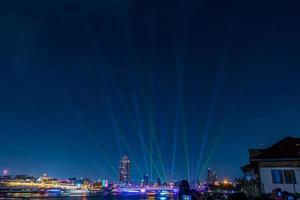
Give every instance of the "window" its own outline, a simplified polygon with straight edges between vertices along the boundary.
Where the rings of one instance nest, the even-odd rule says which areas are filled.
[[[283,184],[283,175],[282,170],[271,170],[273,183],[276,184]]]
[[[271,170],[272,178],[274,184],[296,184],[296,179],[294,170]]]
[[[285,183],[288,184],[296,184],[296,181],[295,174],[294,170],[285,170],[283,171],[284,175]]]

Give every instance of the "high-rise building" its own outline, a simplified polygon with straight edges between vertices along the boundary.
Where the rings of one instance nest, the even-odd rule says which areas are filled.
[[[149,183],[149,178],[148,174],[145,174],[143,178],[143,183],[144,185],[148,185]]]
[[[127,155],[126,155],[124,156],[123,156],[120,162],[120,168],[119,166],[120,171],[120,175],[119,179],[121,183],[129,183],[130,181],[130,161]]]
[[[207,174],[207,183],[210,185],[214,185],[217,180],[217,176],[215,171],[209,168],[208,167]]]
[[[160,178],[157,178],[157,185],[160,186],[162,185],[161,180]]]

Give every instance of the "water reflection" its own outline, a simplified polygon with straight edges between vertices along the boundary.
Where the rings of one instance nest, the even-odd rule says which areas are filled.
[[[171,196],[170,197],[164,196],[156,196],[158,197],[152,196],[110,196],[105,196],[89,197],[85,196],[79,197],[38,197],[22,196],[24,197],[8,198],[0,198],[0,200],[172,200],[177,199]]]

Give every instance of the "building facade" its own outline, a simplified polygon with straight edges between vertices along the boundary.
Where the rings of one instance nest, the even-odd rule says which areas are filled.
[[[119,169],[120,170],[119,181],[122,183],[129,183],[130,181],[130,161],[127,155],[123,156],[120,162],[120,166]]]
[[[145,174],[143,178],[143,185],[148,185],[149,183],[149,178],[148,174]]]
[[[292,193],[300,193],[300,138],[286,137],[275,144],[268,148],[262,149],[249,149],[249,164],[242,167],[244,174],[244,187],[245,191],[252,194],[261,193],[272,193],[275,189],[279,189]]]
[[[206,181],[208,185],[214,185],[217,180],[217,176],[215,171],[209,168],[207,170],[207,177]]]

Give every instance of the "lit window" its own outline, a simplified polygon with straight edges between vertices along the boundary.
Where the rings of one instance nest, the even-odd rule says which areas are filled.
[[[284,171],[284,175],[285,183],[288,184],[296,184],[296,180],[294,170],[284,170],[283,173]]]
[[[273,183],[276,184],[283,184],[283,175],[282,170],[271,170]]]

